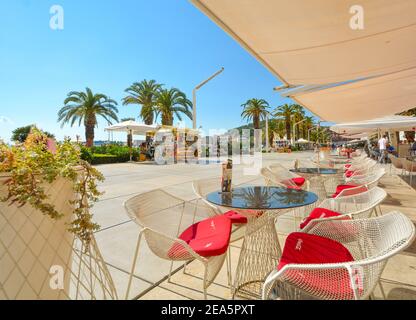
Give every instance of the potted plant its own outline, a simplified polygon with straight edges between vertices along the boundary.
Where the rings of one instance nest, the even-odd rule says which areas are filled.
[[[80,159],[80,146],[68,140],[57,144],[38,129],[33,128],[25,142],[10,146],[0,142],[0,262],[1,266],[0,279],[0,299],[56,299],[69,297],[71,271],[74,239],[80,240],[84,249],[88,248],[93,238],[93,232],[100,228],[92,220],[92,216],[89,210],[100,194],[97,188],[97,181],[103,180],[103,176],[87,162]],[[63,283],[51,283],[51,278],[61,267],[64,274]]]

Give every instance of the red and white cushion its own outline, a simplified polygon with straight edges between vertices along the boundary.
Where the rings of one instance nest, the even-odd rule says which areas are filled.
[[[224,216],[228,217],[234,225],[235,224],[246,224],[247,222],[247,217],[234,211],[231,210],[225,213],[224,212]]]
[[[294,264],[321,264],[351,262],[355,260],[347,248],[340,243],[331,239],[311,234],[295,232],[291,234],[287,237],[280,262],[277,269],[281,270],[284,266]],[[308,292],[318,292],[326,296],[329,296],[334,299],[354,299],[353,290],[351,289],[350,278],[347,270],[344,268],[332,270],[330,269],[322,271],[303,269],[295,269],[289,270],[284,273],[284,280],[304,288],[308,288]]]
[[[324,208],[319,208],[319,207],[312,210],[308,217],[305,218],[300,225],[300,229],[302,229],[308,225],[310,221],[315,220],[313,219],[327,218],[331,217],[340,216],[341,214],[337,212]]]
[[[356,185],[347,184],[343,184],[341,185],[337,185],[335,193],[331,196],[334,198],[338,196],[343,190],[348,189],[354,188],[358,186]]]
[[[297,187],[300,189],[304,184],[306,180],[302,177],[296,177],[291,179],[280,181],[289,188],[295,189],[297,189],[293,187]]]
[[[204,257],[218,256],[224,254],[228,248],[231,232],[231,219],[223,215],[219,215],[212,218],[206,219],[192,225],[182,232],[178,238],[184,241],[198,254]],[[171,259],[178,259],[187,257],[187,250],[181,244],[175,243],[169,251],[168,254]]]
[[[356,171],[348,170],[345,172],[345,176],[348,178],[350,178],[355,172]]]

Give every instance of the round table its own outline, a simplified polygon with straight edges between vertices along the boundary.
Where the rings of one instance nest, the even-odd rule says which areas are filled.
[[[331,168],[318,168],[312,167],[310,168],[306,168],[290,169],[290,171],[299,175],[303,177],[308,181],[309,185],[309,190],[315,192],[318,196],[320,201],[324,200],[328,197],[328,193],[334,193],[336,186],[342,182],[342,170]]]
[[[309,205],[315,203],[318,199],[317,195],[308,191],[269,186],[248,186],[244,187],[235,188],[230,192],[212,192],[206,196],[206,200],[211,203],[218,206],[230,208],[247,217],[246,229],[238,263],[234,284],[232,289],[234,298],[237,295],[246,298],[261,298],[262,285],[270,272],[277,267],[281,252],[274,221],[277,216],[291,209]]]

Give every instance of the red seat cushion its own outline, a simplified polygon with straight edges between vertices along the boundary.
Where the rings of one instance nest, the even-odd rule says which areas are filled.
[[[313,264],[334,263],[349,262],[354,261],[354,259],[349,251],[340,243],[334,240],[316,235],[299,232],[296,232],[289,234],[286,240],[281,259],[278,266],[278,270],[281,270],[286,264]]]
[[[221,215],[203,220],[188,227],[178,238],[186,242],[195,252],[204,257],[208,257],[221,255],[225,253],[228,247],[231,233],[231,220],[224,215]],[[189,258],[186,249],[180,244],[177,243],[172,246],[167,255],[172,259]]]
[[[311,234],[296,232],[291,234],[287,237],[280,262],[277,269],[280,270],[286,265],[295,264],[320,264],[350,262],[355,260],[346,247],[340,243],[331,239]],[[330,269],[320,272],[316,270],[289,270],[284,273],[285,280],[302,287],[307,287],[309,292],[316,292],[335,299],[353,299],[353,291],[351,287],[349,275],[347,269],[342,269],[330,270]],[[360,275],[356,276],[356,283],[360,283]]]
[[[231,210],[225,213],[224,212],[224,216],[228,217],[230,219],[233,224],[243,224],[247,223],[247,217],[246,217],[243,215]]]
[[[349,178],[353,175],[355,171],[347,170],[345,174],[347,178]]]
[[[302,190],[301,187],[297,186],[289,185],[291,186],[287,186],[288,189],[301,190]]]
[[[345,168],[350,168],[352,165],[353,164],[345,164]]]
[[[301,177],[296,177],[291,179],[296,185],[300,187],[303,186],[304,182],[305,184],[305,178]]]
[[[336,216],[340,216],[341,214],[337,212],[324,208],[318,208],[320,207],[313,209],[307,218],[303,220],[303,221],[300,225],[300,229],[303,229],[307,224],[308,226],[309,222],[315,219],[332,217]]]
[[[346,185],[338,185],[336,188],[336,192],[331,196],[334,198],[338,196],[343,190],[348,189],[354,188],[358,186],[356,185],[348,185],[344,184]],[[360,192],[356,192],[358,193],[362,192],[361,190]]]

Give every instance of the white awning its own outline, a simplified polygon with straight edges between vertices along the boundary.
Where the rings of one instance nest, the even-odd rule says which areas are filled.
[[[130,120],[129,121],[125,121],[105,128],[106,131],[121,132],[132,132],[132,134],[139,135],[146,135],[147,132],[150,132],[155,130],[159,127],[156,125],[148,125]]]
[[[416,126],[416,117],[404,116],[399,116],[398,115],[375,119],[357,122],[344,123],[335,125],[330,127],[330,130],[342,135],[349,134],[359,133],[365,131],[368,133],[372,132],[375,130],[394,130],[398,131],[411,130],[415,130]]]
[[[412,69],[380,77],[374,78],[331,87],[323,90],[300,93],[290,97],[326,121],[340,122],[361,120],[366,119],[371,119],[397,113],[412,108],[416,106],[416,69]]]
[[[297,85],[334,83],[401,71],[416,67],[416,1],[412,0],[330,0],[316,0],[312,1],[294,0],[191,0],[195,5],[252,54],[285,84]],[[364,26],[363,30],[354,30],[350,25],[350,21],[354,14],[349,11],[353,5],[359,5],[363,8]]]

